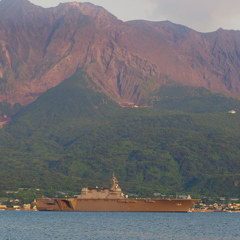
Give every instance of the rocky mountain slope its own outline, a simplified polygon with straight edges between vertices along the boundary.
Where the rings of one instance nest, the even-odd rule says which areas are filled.
[[[71,76],[80,68],[86,72],[98,87],[98,91],[103,92],[119,103],[126,103],[139,102],[155,92],[162,84],[173,85],[179,84],[205,87],[217,92],[226,93],[240,98],[240,31],[225,30],[221,29],[212,33],[200,33],[186,27],[168,22],[158,22],[138,21],[122,22],[104,9],[89,3],[65,3],[53,8],[46,9],[35,5],[26,0],[0,0],[0,102],[5,101],[12,104],[17,103],[26,104],[33,101],[44,92]]]

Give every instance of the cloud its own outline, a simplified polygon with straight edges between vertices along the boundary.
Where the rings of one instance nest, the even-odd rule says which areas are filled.
[[[103,7],[120,19],[124,21],[139,19],[149,19],[152,15],[153,4],[149,4],[149,0],[76,0],[74,1],[81,2],[90,2],[96,5],[102,6]],[[29,1],[33,3],[40,6],[47,7],[57,6],[60,2],[72,2],[75,0],[50,0],[46,1],[38,0],[31,0]]]
[[[169,20],[173,22],[185,25],[199,31],[203,31],[203,32],[216,30],[221,27],[228,29],[240,29],[240,17],[239,13],[240,5],[240,0],[202,0],[198,1],[190,0],[149,0],[156,5],[151,17],[152,20]]]
[[[120,19],[124,21],[140,19],[148,19],[150,18],[152,14],[153,4],[149,4],[149,0],[90,0],[90,2],[94,3],[94,4],[102,6],[105,8]]]
[[[240,29],[240,13],[239,15],[240,4],[240,0],[77,0],[75,1],[87,2],[91,2],[94,4],[102,6],[120,19],[124,21],[138,19],[143,19],[153,21],[159,21],[168,20],[175,23],[184,25],[201,32],[214,31],[221,27],[225,29]],[[62,2],[70,2],[75,0],[50,0],[46,1],[38,0],[29,0],[34,3],[46,7],[55,6]]]

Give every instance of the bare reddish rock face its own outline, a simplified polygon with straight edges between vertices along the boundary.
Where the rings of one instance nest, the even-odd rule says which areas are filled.
[[[65,3],[53,8],[46,9],[32,4],[26,0],[0,0],[0,101],[6,101],[12,104],[19,102],[23,105],[33,101],[44,92],[58,84],[75,73],[78,68],[82,68],[91,76],[93,80],[107,95],[120,103],[137,103],[143,98],[157,89],[163,84],[171,84],[180,83],[185,85],[202,86],[218,92],[240,97],[240,31],[229,31],[221,29],[212,33],[200,33],[186,27],[168,22],[159,22],[137,21],[122,22],[104,9],[89,3]]]

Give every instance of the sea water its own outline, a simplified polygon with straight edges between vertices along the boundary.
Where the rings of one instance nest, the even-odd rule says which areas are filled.
[[[200,240],[222,240],[240,239],[240,213],[136,213],[124,212],[120,213],[112,212],[58,212],[18,211],[0,211],[0,239],[3,240],[56,240],[66,240],[87,239],[85,240],[122,239],[136,240],[145,239],[151,239],[172,240],[170,239],[185,240],[195,239]]]

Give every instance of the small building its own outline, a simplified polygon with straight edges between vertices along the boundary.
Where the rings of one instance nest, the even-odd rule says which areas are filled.
[[[17,210],[21,210],[21,207],[19,205],[15,205],[14,204],[13,209]]]
[[[0,203],[0,210],[4,210],[8,207],[5,205],[1,205]]]
[[[23,210],[30,210],[31,208],[31,204],[24,204],[23,206]]]

